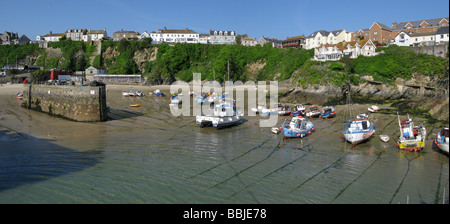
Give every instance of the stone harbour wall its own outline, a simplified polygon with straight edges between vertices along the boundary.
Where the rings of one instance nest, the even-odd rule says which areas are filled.
[[[107,119],[106,100],[106,86],[67,86],[33,85],[26,85],[23,94],[23,101],[22,106],[33,110],[47,113],[51,115],[58,116],[72,120],[77,121],[93,122],[98,121],[104,121]]]

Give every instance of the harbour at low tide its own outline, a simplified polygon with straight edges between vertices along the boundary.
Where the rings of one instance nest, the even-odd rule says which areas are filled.
[[[336,117],[328,119],[312,118],[316,132],[298,139],[284,139],[282,134],[273,134],[269,128],[261,128],[259,124],[260,116],[244,116],[242,124],[219,130],[211,127],[198,128],[194,116],[174,117],[169,110],[169,97],[159,97],[147,94],[156,88],[145,87],[146,96],[141,98],[122,97],[119,93],[129,87],[108,87],[107,103],[110,108],[107,121],[88,123],[70,121],[23,108],[14,96],[21,85],[15,88],[2,86],[0,97],[0,203],[237,203],[354,204],[449,204],[449,158],[432,145],[439,128],[427,127],[428,134],[425,149],[419,152],[400,151],[395,145],[398,132],[397,116],[378,113],[371,114],[377,132],[369,141],[354,147],[341,139],[344,106],[336,106]],[[379,134],[386,134],[392,137],[388,143],[380,141]],[[286,117],[278,117],[278,128],[283,122]],[[129,104],[141,104],[136,108],[130,108]],[[357,105],[361,111],[369,105]],[[420,122],[424,119],[413,118]]]

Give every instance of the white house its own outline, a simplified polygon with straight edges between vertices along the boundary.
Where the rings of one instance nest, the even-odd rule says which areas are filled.
[[[236,44],[236,32],[234,31],[230,31],[214,30],[210,30],[210,43],[213,44]]]
[[[165,29],[161,29],[154,31],[151,32],[150,36],[152,39],[152,43],[154,43],[158,44],[163,42],[170,43],[199,43],[199,37],[200,35],[196,32],[187,28],[183,30],[176,30],[174,29],[170,30],[165,27],[163,28]]]
[[[425,33],[413,33],[409,34],[410,36],[410,46],[416,47],[421,46],[431,46],[435,45],[436,37],[436,32],[427,32]]]
[[[361,55],[366,56],[373,56],[377,55],[376,51],[376,47],[370,39],[358,41],[342,42],[337,44],[329,45],[322,45],[315,48],[314,55],[314,60],[319,61],[335,61],[340,60],[344,56],[348,56],[351,58],[356,58]]]
[[[448,26],[446,27],[442,27],[437,30],[435,39],[436,43],[449,42],[449,28]]]
[[[210,34],[199,34],[199,43],[204,44],[209,44],[210,42]]]
[[[392,44],[394,44],[400,46],[410,46],[411,42],[411,38],[409,34],[405,32],[402,31],[396,36],[392,42]]]
[[[83,36],[83,41],[87,42],[88,41],[95,41],[102,40],[104,38],[108,37],[106,30],[106,28],[103,30],[88,30],[86,34],[84,35]]]
[[[344,29],[340,29],[342,30],[337,30],[331,31],[329,32],[324,30],[320,30],[316,31],[307,37],[305,39],[305,49],[310,49],[318,47],[322,45],[336,44],[345,41],[351,41],[351,34]]]
[[[142,39],[150,37],[150,33],[147,32],[149,31],[144,31],[144,32],[140,34],[139,39],[142,40]]]
[[[66,35],[64,34],[66,33],[59,33],[53,34],[51,30],[49,33],[50,34],[47,34],[43,36],[42,37],[43,41],[48,42],[54,42],[59,41],[60,38]]]

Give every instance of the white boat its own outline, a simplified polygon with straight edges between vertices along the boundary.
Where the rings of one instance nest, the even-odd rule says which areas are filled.
[[[181,100],[182,94],[174,95],[176,94],[172,95],[171,99],[170,100],[170,104],[173,105],[181,104],[182,102],[182,98]]]
[[[356,118],[356,119],[350,121],[346,123],[343,123],[343,136],[341,137],[354,146],[360,143],[367,141],[375,132],[375,125],[367,118],[360,119]]]
[[[442,130],[438,132],[437,137],[436,135],[435,143],[438,147],[441,150],[447,154],[449,154],[449,128],[443,128]]]
[[[378,112],[379,108],[378,106],[374,105],[373,105],[367,109],[369,110],[367,111],[374,112]]]
[[[310,118],[319,117],[321,113],[321,110],[316,106],[314,105],[310,107],[310,111],[306,113],[306,117],[312,117]]]
[[[231,126],[237,124],[241,122],[241,118],[240,117],[236,112],[235,107],[233,104],[225,103],[218,103],[220,104],[214,106],[213,113],[214,114],[209,116],[207,115],[197,115],[196,117],[196,121],[199,126],[200,124],[200,127],[204,127],[212,125],[213,127],[220,128]]]
[[[163,96],[162,92],[158,89],[156,89],[153,93],[154,95],[159,96]]]
[[[355,117],[358,119],[368,119],[369,115],[370,114],[364,113],[360,113],[362,114],[359,114]]]
[[[137,91],[136,90],[135,95],[140,97],[144,96],[144,95],[143,91]]]
[[[130,92],[124,91],[122,92],[122,96],[128,97],[129,95],[130,97]]]
[[[260,113],[262,116],[277,115],[278,115],[278,108],[274,108],[270,109],[266,107],[262,109]]]
[[[380,140],[384,142],[388,142],[390,138],[388,135],[380,135]]]
[[[291,115],[294,116],[304,116],[306,111],[305,107],[301,104],[298,104],[294,106],[294,111],[291,112]]]
[[[280,131],[280,129],[276,127],[272,127],[271,129],[272,133],[278,134]]]
[[[251,108],[252,111],[256,113],[256,114],[261,113],[262,109],[266,108],[265,107],[265,104],[259,104],[255,107]]]
[[[401,136],[400,134],[397,144],[400,149],[410,151],[418,151],[422,150],[425,146],[426,132],[426,130],[423,124],[421,124],[418,126],[414,126],[412,119],[410,119],[408,114],[408,120],[402,120],[401,122],[399,116],[398,118]]]

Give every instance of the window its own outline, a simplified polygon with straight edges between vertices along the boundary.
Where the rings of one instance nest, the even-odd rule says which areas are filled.
[[[377,35],[377,32],[374,32],[374,35]]]

